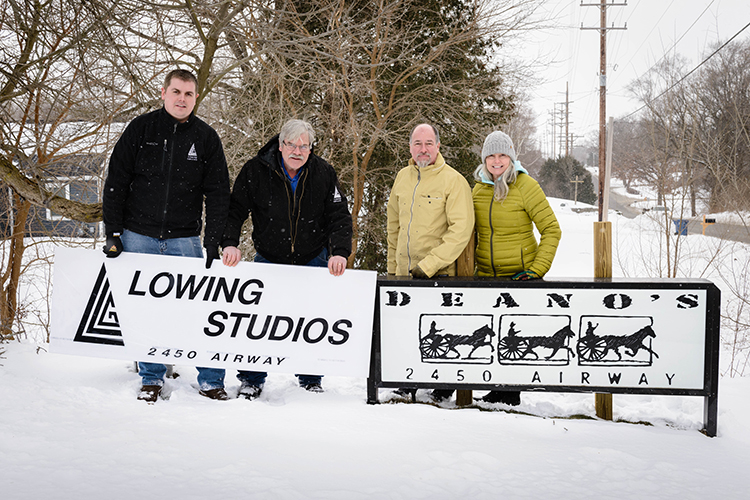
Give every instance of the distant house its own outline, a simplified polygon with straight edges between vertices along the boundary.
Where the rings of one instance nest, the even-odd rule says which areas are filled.
[[[101,187],[106,158],[104,154],[78,154],[64,157],[40,168],[34,168],[35,158],[31,158],[25,166],[21,164],[21,169],[27,171],[44,172],[41,180],[50,192],[67,199],[84,203],[95,203],[101,201]],[[33,206],[30,211],[26,227],[26,236],[37,236],[91,238],[98,236],[100,223],[85,223],[68,219],[45,208]],[[5,235],[10,234],[10,227],[13,223],[15,212],[12,191],[6,185],[5,194],[0,202],[2,213],[0,220],[0,231]]]

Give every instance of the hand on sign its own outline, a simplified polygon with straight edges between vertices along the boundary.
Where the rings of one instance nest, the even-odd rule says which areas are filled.
[[[520,280],[539,279],[540,277],[535,273],[533,271],[527,270],[528,271],[523,271],[518,273],[512,277],[512,280]]]
[[[347,259],[341,256],[335,256],[330,257],[328,264],[328,268],[331,275],[337,276],[341,276],[344,272],[346,268],[347,264]]]
[[[423,271],[419,265],[417,265],[411,270],[411,274],[413,278],[422,279],[429,279],[429,276]]]
[[[206,269],[210,269],[212,264],[214,260],[216,260],[220,258],[219,254],[218,247],[214,245],[208,245],[204,248],[206,248],[206,263],[205,265]]]
[[[122,253],[123,249],[122,240],[121,242],[120,233],[112,233],[107,235],[105,245],[103,251],[108,258],[114,258],[118,256]]]
[[[223,248],[222,256],[222,260],[223,264],[227,266],[232,267],[236,266],[241,260],[242,256],[241,251],[237,247],[233,246],[228,246]]]

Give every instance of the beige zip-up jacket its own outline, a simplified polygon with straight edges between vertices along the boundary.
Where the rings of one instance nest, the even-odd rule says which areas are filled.
[[[428,276],[445,275],[454,276],[456,272],[455,261],[467,245],[474,227],[474,212],[470,187],[466,179],[444,161],[439,152],[435,163],[421,169],[412,161],[396,175],[387,206],[387,235],[388,243],[387,272],[399,276],[408,276],[417,264]]]

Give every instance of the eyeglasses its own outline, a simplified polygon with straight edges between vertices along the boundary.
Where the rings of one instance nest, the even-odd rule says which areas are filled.
[[[300,153],[305,153],[309,151],[310,149],[310,145],[308,144],[297,145],[289,143],[285,142],[287,141],[282,141],[282,145],[289,151],[291,152],[295,150],[295,149],[299,149]]]

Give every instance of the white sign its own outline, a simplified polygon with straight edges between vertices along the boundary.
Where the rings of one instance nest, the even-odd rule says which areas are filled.
[[[642,289],[586,288],[487,287],[421,287],[380,284],[381,378],[383,382],[416,383],[492,384],[583,387],[620,387],[648,389],[703,389],[705,381],[707,290],[676,284],[674,288]]]
[[[324,268],[242,262],[232,269],[216,261],[206,270],[203,259],[152,255],[125,252],[115,259],[108,259],[98,250],[56,248],[53,283],[51,351],[58,353],[162,363],[261,371],[368,377],[369,369],[376,272],[350,270],[335,278]]]

